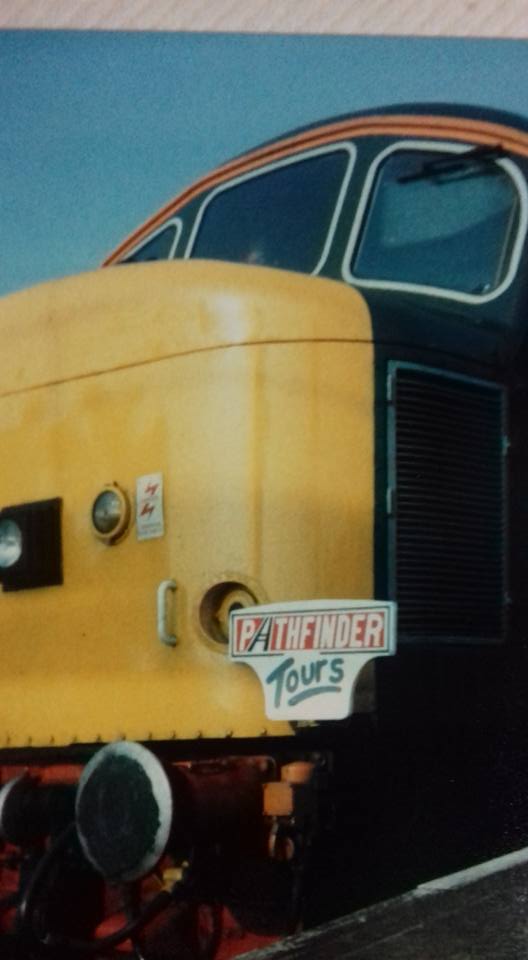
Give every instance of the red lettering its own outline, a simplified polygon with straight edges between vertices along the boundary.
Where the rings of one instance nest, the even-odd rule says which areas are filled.
[[[251,618],[242,618],[237,621],[237,625],[238,627],[236,648],[238,652],[244,652],[248,645],[255,631],[256,621]]]
[[[380,612],[372,612],[368,614],[365,632],[365,646],[371,648],[377,648],[384,647],[384,615]]]
[[[363,613],[358,613],[353,616],[353,621],[351,633],[351,638],[350,647],[361,648],[364,646],[365,632],[365,625],[366,615]]]
[[[314,643],[314,630],[315,618],[312,616],[306,616],[302,618],[302,623],[300,641],[300,649],[313,649]]]

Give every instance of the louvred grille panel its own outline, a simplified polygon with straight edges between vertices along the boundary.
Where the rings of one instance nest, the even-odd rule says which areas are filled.
[[[395,493],[392,526],[393,590],[399,605],[399,634],[401,639],[448,641],[498,641],[504,636],[505,557],[504,392],[494,385],[404,365],[394,365],[392,426],[389,432]]]

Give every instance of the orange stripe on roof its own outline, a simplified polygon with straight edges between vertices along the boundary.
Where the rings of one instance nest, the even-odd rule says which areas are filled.
[[[363,117],[330,123],[303,132],[254,150],[235,160],[222,165],[192,184],[165,205],[132,233],[104,259],[103,266],[111,265],[132,249],[140,240],[201,193],[209,190],[235,177],[259,168],[264,163],[271,163],[305,150],[353,138],[381,136],[406,137],[413,134],[436,139],[470,142],[481,145],[501,146],[505,151],[528,157],[528,134],[502,124],[461,117],[404,114],[400,115]]]

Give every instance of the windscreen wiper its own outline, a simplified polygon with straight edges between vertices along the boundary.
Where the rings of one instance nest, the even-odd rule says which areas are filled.
[[[492,161],[505,155],[505,149],[500,145],[481,145],[459,153],[451,153],[425,161],[415,173],[405,174],[398,178],[397,183],[407,183],[443,174],[450,174],[462,171],[466,172],[471,164]]]

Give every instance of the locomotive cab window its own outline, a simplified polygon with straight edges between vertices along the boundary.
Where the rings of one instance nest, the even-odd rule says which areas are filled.
[[[307,273],[316,273],[326,258],[351,174],[354,152],[350,144],[328,150],[322,150],[277,163],[221,186],[207,197],[199,213],[187,255],[192,257],[271,266]]]
[[[356,234],[354,255],[347,265],[349,279],[369,286],[382,285],[433,289],[441,295],[476,301],[499,293],[511,280],[517,264],[526,224],[526,192],[516,167],[509,161],[499,158],[493,149],[464,149],[460,151],[452,149],[400,149],[390,153],[378,166],[369,190]]]
[[[165,225],[153,234],[134,251],[122,261],[123,263],[142,262],[171,259],[173,256],[182,228],[181,220],[175,220]]]

